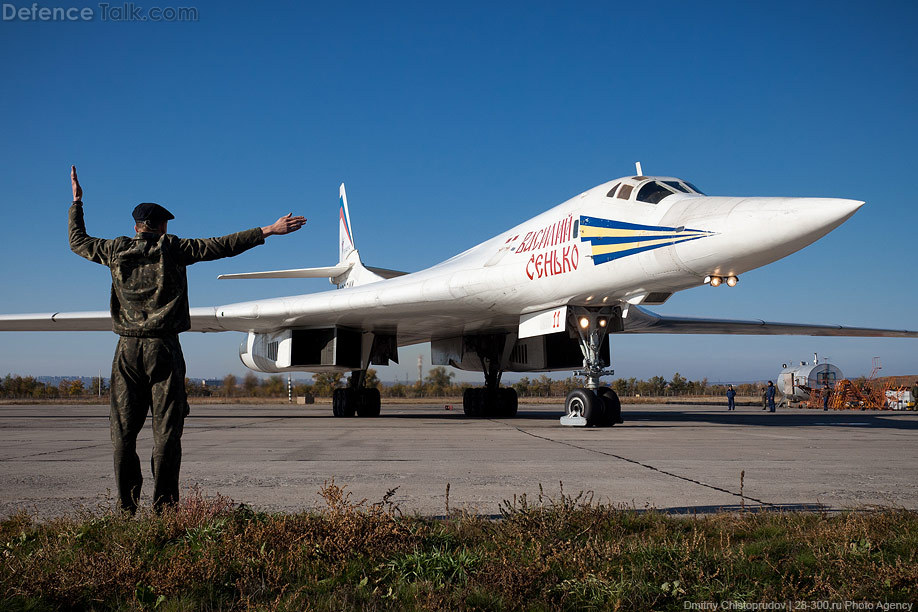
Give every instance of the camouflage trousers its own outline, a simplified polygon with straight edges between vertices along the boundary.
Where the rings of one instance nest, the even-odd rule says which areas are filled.
[[[178,485],[181,460],[181,438],[188,406],[185,388],[185,363],[177,335],[161,338],[120,337],[113,361],[111,381],[111,410],[110,417],[111,435],[114,451],[114,467],[121,508],[133,514],[136,510],[143,480],[140,463],[136,450],[136,440],[149,411],[152,415],[154,444],[151,461],[154,484],[153,500],[155,510],[178,501]]]

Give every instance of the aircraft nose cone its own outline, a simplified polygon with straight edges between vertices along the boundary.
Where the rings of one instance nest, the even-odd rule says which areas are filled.
[[[736,274],[762,266],[787,256],[807,246],[836,228],[853,215],[865,202],[856,200],[825,198],[747,198],[736,204],[716,231],[716,236],[685,243],[677,247],[678,255],[688,269],[699,274]]]
[[[787,201],[784,214],[792,219],[791,223],[804,233],[809,234],[813,232],[820,233],[813,240],[817,239],[839,226],[852,216],[865,202],[856,200],[825,198],[794,198]]]
[[[856,200],[828,198],[756,198],[746,200],[737,205],[730,215],[731,221],[753,229],[761,235],[763,243],[788,253],[798,250],[820,238],[839,226],[854,214],[865,202]]]

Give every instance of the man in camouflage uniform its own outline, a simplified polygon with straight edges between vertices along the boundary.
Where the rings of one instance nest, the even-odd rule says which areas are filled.
[[[177,502],[183,425],[188,409],[185,387],[185,365],[178,334],[191,327],[187,290],[186,267],[197,262],[234,256],[263,243],[268,236],[296,231],[306,222],[305,218],[288,214],[269,226],[251,229],[221,237],[204,239],[182,239],[166,233],[167,224],[174,216],[158,204],[142,203],[133,210],[136,236],[111,239],[93,238],[86,233],[83,217],[82,190],[72,166],[73,203],[69,211],[69,239],[71,250],[88,260],[110,267],[112,280],[111,307],[113,331],[120,336],[112,366],[110,423],[114,454],[114,466],[121,508],[133,514],[136,510],[143,479],[136,450],[136,439],[150,410],[153,416],[154,448],[151,460],[154,483],[153,501],[155,510]]]

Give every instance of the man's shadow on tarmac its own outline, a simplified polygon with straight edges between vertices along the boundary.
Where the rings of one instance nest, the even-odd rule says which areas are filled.
[[[642,409],[644,410],[629,410],[626,404],[622,411],[623,424],[615,427],[684,427],[688,424],[708,425],[772,427],[827,427],[876,428],[906,430],[918,430],[918,413],[904,412],[794,410],[789,412],[770,412],[753,409],[719,413],[707,411],[703,412]],[[398,405],[388,407],[384,405],[379,419],[461,421],[470,423],[481,422],[481,418],[466,417],[460,406],[454,406],[450,409],[415,411],[398,412]],[[522,407],[515,418],[494,417],[488,420],[524,423],[528,421],[556,421],[564,414],[560,407],[556,409],[528,410]],[[329,407],[328,415],[284,415],[292,418],[334,418]],[[902,415],[914,416],[914,418],[890,418]]]
[[[913,413],[900,413],[889,411],[843,411],[797,410],[771,413],[766,411],[713,413],[709,412],[699,413],[688,411],[628,411],[623,409],[623,417],[627,425],[629,417],[633,420],[641,419],[643,423],[655,423],[657,427],[661,423],[690,423],[771,427],[831,427],[876,428],[908,430],[918,430],[918,416]],[[908,415],[916,418],[891,418],[900,415]]]
[[[688,424],[707,425],[773,427],[805,427],[876,428],[900,430],[918,430],[918,415],[914,412],[884,411],[830,411],[793,409],[772,413],[753,408],[728,412],[653,409],[631,410],[626,404],[621,411],[624,423],[615,427],[684,427]],[[198,405],[192,404],[190,420],[216,419],[335,419],[330,406],[310,406],[310,412],[277,412],[277,405],[253,405],[248,413],[198,412]],[[383,407],[381,415],[370,420],[396,419],[401,420],[438,420],[471,423],[482,422],[481,418],[465,417],[461,405],[452,405],[452,409],[397,404]],[[556,421],[564,414],[559,404],[535,410],[522,407],[515,418],[492,418],[488,420],[525,424],[527,422]],[[29,419],[74,419],[73,415],[55,414],[34,414]],[[80,419],[96,418],[108,420],[107,413],[79,416]],[[363,422],[368,420],[355,417],[354,421]],[[323,411],[317,414],[316,408]]]

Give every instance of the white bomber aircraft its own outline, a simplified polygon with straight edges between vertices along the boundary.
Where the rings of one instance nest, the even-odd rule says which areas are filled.
[[[664,303],[674,292],[706,284],[735,286],[739,275],[794,253],[836,228],[855,213],[865,202],[845,199],[768,197],[711,197],[679,178],[643,176],[638,163],[636,175],[601,184],[468,250],[430,268],[412,274],[364,266],[356,248],[343,183],[339,193],[339,263],[330,267],[222,275],[234,279],[329,277],[339,290],[191,309],[192,332],[242,331],[248,334],[239,351],[244,365],[258,372],[321,371],[352,372],[348,388],[335,390],[332,411],[338,417],[379,415],[380,393],[362,385],[368,367],[398,361],[398,347],[430,341],[433,364],[484,372],[485,387],[466,390],[463,400],[465,414],[472,417],[512,417],[518,409],[515,390],[498,386],[502,373],[579,369],[587,385],[568,394],[562,425],[611,425],[620,421],[620,403],[612,389],[600,385],[600,378],[610,373],[609,333],[759,334],[837,336],[918,337],[915,331],[772,322],[659,316],[643,306]],[[112,330],[108,311],[10,315],[0,315],[0,331]]]

